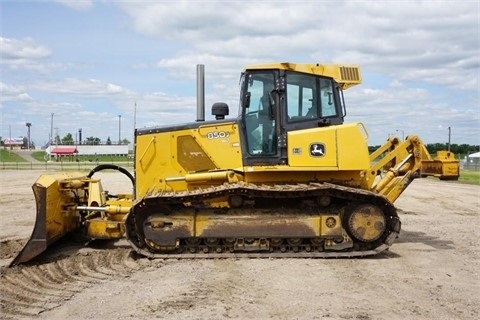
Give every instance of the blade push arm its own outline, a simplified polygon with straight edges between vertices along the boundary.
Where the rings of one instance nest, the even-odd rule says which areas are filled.
[[[401,142],[397,137],[392,137],[388,139],[386,143],[370,155],[370,160],[373,165],[370,169],[370,174],[372,175],[382,171],[387,171],[380,179],[375,179],[370,189],[373,191],[383,195],[392,203],[395,201],[414,179],[421,176],[423,161],[429,161],[431,158],[425,146],[418,136],[408,136],[405,141]]]

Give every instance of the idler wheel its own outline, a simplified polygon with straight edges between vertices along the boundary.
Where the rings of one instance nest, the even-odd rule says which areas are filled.
[[[206,238],[204,241],[206,245],[210,247],[214,247],[218,245],[219,243],[219,239],[217,238]]]
[[[283,242],[283,238],[273,238],[271,239],[270,240],[270,244],[273,246],[280,246]]]
[[[225,238],[224,240],[223,238],[223,243],[228,246],[233,246],[235,243],[236,239],[234,238]]]
[[[293,246],[297,246],[301,244],[302,243],[302,239],[300,238],[288,238],[287,241],[289,245]]]
[[[369,204],[362,204],[347,212],[346,219],[346,228],[351,236],[360,241],[365,242],[372,242],[380,238],[384,233],[386,229],[386,219],[382,210],[377,206]]]
[[[185,242],[187,246],[191,247],[195,247],[199,245],[200,241],[200,239],[198,238],[189,238],[185,239]]]

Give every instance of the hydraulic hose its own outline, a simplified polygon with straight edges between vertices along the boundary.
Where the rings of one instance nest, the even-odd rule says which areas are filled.
[[[119,171],[124,174],[131,180],[133,188],[134,186],[135,188],[135,179],[129,171],[122,167],[116,165],[110,164],[101,164],[92,169],[88,174],[87,177],[90,178],[97,172],[104,170],[110,169]]]

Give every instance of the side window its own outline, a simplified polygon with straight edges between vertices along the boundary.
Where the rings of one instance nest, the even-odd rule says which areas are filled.
[[[334,97],[334,90],[333,92],[334,87],[332,81],[327,79],[321,79],[320,82],[320,86],[321,90],[320,95],[322,114],[321,116],[324,117],[336,116],[337,114]]]
[[[264,85],[263,81],[260,81],[254,78],[249,82],[248,89],[249,94],[250,92],[250,102],[248,110],[248,113],[253,113],[258,112],[261,108],[261,100],[263,95],[264,89]]]
[[[285,71],[285,75],[286,91],[285,89],[286,115],[284,117],[291,130],[297,130],[301,129],[321,126],[334,125],[343,123],[343,112],[337,84],[333,78],[326,77],[313,74],[289,71]]]
[[[299,86],[295,84],[288,83],[287,85],[287,89],[288,95],[287,94],[288,115],[289,119],[293,119],[295,117],[301,116],[301,110],[299,104],[299,97],[300,95],[299,90]]]
[[[289,73],[287,76],[287,103],[288,107],[287,111],[288,117],[288,121],[291,122],[303,121],[318,117],[318,111],[316,105],[316,89],[315,78],[307,75],[301,74]]]

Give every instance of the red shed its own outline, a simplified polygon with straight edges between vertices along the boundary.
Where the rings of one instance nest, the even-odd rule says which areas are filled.
[[[53,148],[51,152],[52,155],[72,155],[76,153],[78,153],[78,151],[76,147],[55,147],[57,148]]]

